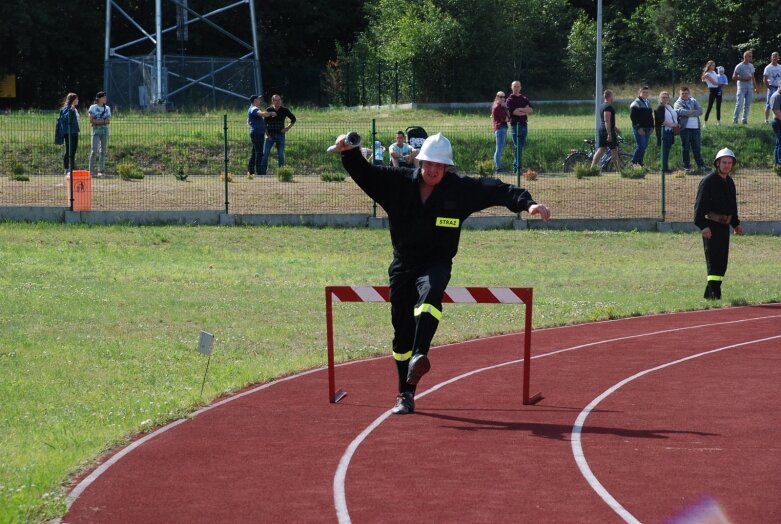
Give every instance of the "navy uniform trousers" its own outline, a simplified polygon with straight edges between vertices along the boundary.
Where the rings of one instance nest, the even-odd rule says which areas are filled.
[[[416,353],[427,354],[442,315],[442,298],[451,276],[451,263],[419,264],[407,269],[400,269],[398,263],[395,259],[389,271],[390,283],[391,318],[394,331],[393,344],[393,354],[397,367],[400,393],[407,392],[415,393],[415,387],[406,383],[410,358]]]

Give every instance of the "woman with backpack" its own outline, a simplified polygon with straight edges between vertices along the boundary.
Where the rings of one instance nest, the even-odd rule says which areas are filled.
[[[77,93],[68,93],[63,101],[63,106],[60,111],[60,115],[58,121],[58,125],[60,129],[64,145],[63,165],[67,175],[71,169],[76,170],[75,160],[75,156],[78,144],[79,130],[79,116],[76,108],[79,102]]]

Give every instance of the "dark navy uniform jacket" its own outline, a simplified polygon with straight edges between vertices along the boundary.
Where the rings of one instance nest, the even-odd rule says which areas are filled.
[[[527,190],[490,178],[477,179],[446,172],[425,203],[421,202],[419,186],[422,182],[419,169],[412,169],[370,165],[361,155],[358,147],[342,153],[343,166],[359,187],[388,213],[394,257],[404,266],[436,262],[450,263],[457,252],[463,221],[471,214],[492,206],[504,206],[514,212],[528,211],[529,207],[536,203]]]
[[[708,227],[713,227],[714,223],[706,219],[705,215],[712,212],[724,215],[732,215],[730,225],[734,228],[740,224],[737,207],[736,188],[733,180],[729,175],[724,180],[715,169],[700,181],[696,197],[694,223],[701,229]]]

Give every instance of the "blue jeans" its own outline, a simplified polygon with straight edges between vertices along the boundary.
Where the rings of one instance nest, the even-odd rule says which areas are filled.
[[[662,171],[670,171],[669,166],[669,154],[671,149],[674,142],[675,136],[673,131],[663,128],[662,135]]]
[[[775,134],[774,162],[777,165],[781,165],[781,123],[778,119],[774,118],[772,122],[772,127]]]
[[[683,166],[686,170],[690,168],[690,149],[692,150],[696,164],[701,169],[705,167],[705,164],[701,154],[701,134],[700,129],[683,128],[680,135],[682,147],[682,154]]]
[[[506,126],[495,131],[495,137],[496,147],[493,159],[494,159],[494,165],[497,172],[501,167],[501,159],[504,148],[506,144],[507,130]]]
[[[631,163],[636,164],[643,165],[644,155],[649,142],[652,129],[650,128],[633,128],[633,132],[636,145],[632,156]],[[640,134],[639,131],[643,131],[643,134]]]
[[[279,167],[282,167],[285,163],[285,134],[277,131],[278,132],[267,132],[267,136],[265,140],[264,150],[261,165],[261,174],[266,174],[269,156],[273,145],[276,144],[277,148],[277,158]]]
[[[266,170],[262,166],[264,142],[265,133],[260,131],[252,131],[250,134],[250,138],[252,146],[251,156],[248,162],[247,172],[251,174],[262,173]]]
[[[736,92],[736,103],[733,115],[733,123],[737,123],[740,113],[741,105],[743,108],[742,124],[746,124],[751,104],[753,100],[753,90],[750,84],[747,86],[738,88]]]
[[[513,173],[522,173],[522,168],[523,148],[524,148],[528,131],[528,128],[519,124],[513,124],[512,127],[511,134],[514,146],[514,154]]]
[[[92,147],[89,159],[89,169],[91,176],[94,176],[96,171],[95,166],[97,159],[98,167],[97,171],[101,173],[105,171],[105,165],[106,153],[108,138],[108,134],[92,134]]]

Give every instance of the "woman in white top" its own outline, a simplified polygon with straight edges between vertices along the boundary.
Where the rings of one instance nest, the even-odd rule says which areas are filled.
[[[720,125],[722,94],[721,88],[716,70],[716,65],[713,60],[709,60],[704,67],[701,77],[701,79],[707,86],[709,90],[709,96],[707,109],[705,114],[704,121],[707,122],[714,102],[716,100],[716,107],[717,125]]]
[[[680,130],[677,114],[674,109],[670,104],[670,94],[666,91],[661,91],[658,98],[659,104],[654,112],[658,145],[662,147],[662,170],[665,172],[670,172],[668,163],[670,150],[675,140],[676,130]]]

